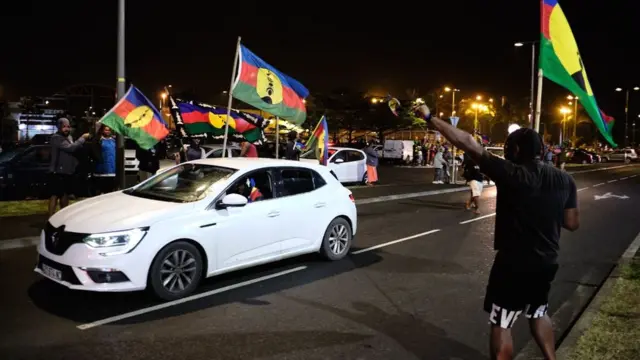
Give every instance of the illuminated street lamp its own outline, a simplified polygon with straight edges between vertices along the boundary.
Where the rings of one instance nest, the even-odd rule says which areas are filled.
[[[531,44],[531,74],[530,97],[530,102],[529,102],[531,122],[531,127],[534,128],[533,124],[535,116],[533,103],[534,101],[535,75],[535,71],[536,67],[535,68],[536,52],[536,44],[538,44],[538,41],[530,41],[526,42],[517,42],[513,45],[516,47],[522,47],[526,44]]]
[[[577,115],[578,107],[578,103],[579,97],[577,96],[568,95],[567,98],[569,100],[568,105],[573,105],[574,107],[573,114],[574,118],[573,125],[573,137],[576,138],[577,126],[577,121],[578,113]]]
[[[451,88],[447,86],[444,88],[445,92],[451,92],[452,94],[452,112],[451,117],[455,116],[455,97],[455,93],[460,91],[459,89],[455,88]]]
[[[572,112],[571,111],[569,108],[565,107],[561,107],[560,109],[560,113],[563,115],[562,126],[562,130],[560,136],[560,141],[558,142],[562,143],[564,139],[564,137],[566,133],[566,125],[567,115]]]
[[[474,129],[474,133],[476,133],[478,129],[478,117],[479,111],[487,112],[488,110],[488,108],[486,104],[473,103],[471,107],[475,110]]]
[[[482,100],[482,96],[481,95],[477,95],[476,98],[477,101],[481,101]]]

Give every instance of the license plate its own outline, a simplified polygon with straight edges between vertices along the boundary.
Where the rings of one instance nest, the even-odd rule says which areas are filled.
[[[51,278],[58,280],[62,280],[62,272],[49,266],[45,264],[42,264],[42,270],[45,275]]]

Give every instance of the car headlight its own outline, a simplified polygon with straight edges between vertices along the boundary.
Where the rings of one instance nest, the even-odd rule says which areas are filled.
[[[101,255],[106,256],[122,254],[132,251],[140,242],[144,238],[148,231],[148,228],[138,228],[129,230],[105,233],[91,234],[83,239],[84,243],[93,248],[97,248],[106,250]]]

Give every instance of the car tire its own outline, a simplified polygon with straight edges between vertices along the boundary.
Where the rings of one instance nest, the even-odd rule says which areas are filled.
[[[329,225],[326,230],[323,239],[320,249],[320,252],[322,256],[331,261],[336,261],[345,257],[348,253],[352,245],[353,235],[351,227],[349,223],[346,219],[340,217],[334,219]]]
[[[169,244],[160,250],[154,259],[150,268],[148,281],[150,288],[154,295],[163,300],[170,301],[182,298],[192,293],[197,287],[202,277],[203,265],[202,255],[198,249],[193,245],[184,241],[178,241]],[[164,262],[168,259],[171,265]]]
[[[587,160],[583,160],[582,163],[584,165],[588,164],[588,161]]]
[[[631,159],[629,158],[625,158],[624,162],[625,164],[629,164],[631,161]]]
[[[362,184],[365,185],[368,183],[368,174],[365,170],[364,176],[363,174]]]

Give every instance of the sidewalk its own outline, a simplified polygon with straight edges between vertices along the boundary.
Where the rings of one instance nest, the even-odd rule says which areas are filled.
[[[557,359],[584,360],[599,360],[603,359],[632,360],[640,359],[640,233],[629,248],[621,258],[618,264],[574,326],[570,330],[557,352]]]

